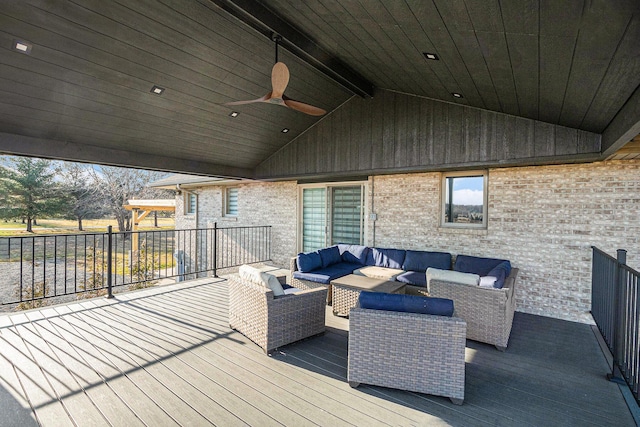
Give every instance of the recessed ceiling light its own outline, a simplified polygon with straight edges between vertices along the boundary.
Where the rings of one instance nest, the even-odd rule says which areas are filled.
[[[456,98],[464,98],[462,94],[454,92],[450,94],[452,95],[452,96]]]
[[[237,117],[239,114],[239,112],[234,111],[230,113],[229,116],[233,118]]]
[[[165,90],[165,89],[156,85],[154,85],[151,90],[151,93],[153,93],[157,95],[161,95]]]
[[[24,41],[18,40],[14,40],[13,47],[14,50],[19,52],[21,53],[30,54],[32,49],[32,44]]]
[[[439,58],[437,54],[433,53],[424,52],[423,54],[427,59],[432,60],[439,60]]]
[[[288,128],[284,128],[280,131],[283,133],[288,133],[289,131],[289,129]]]

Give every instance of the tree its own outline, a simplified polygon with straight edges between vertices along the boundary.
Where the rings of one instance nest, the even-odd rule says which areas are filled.
[[[2,205],[0,209],[0,214],[4,219],[21,218],[26,219],[27,232],[33,232],[32,226],[35,217],[41,218],[61,213],[64,204],[64,198],[60,186],[55,180],[57,169],[54,162],[42,159],[16,157],[10,159],[0,166],[0,193],[2,197]]]
[[[139,198],[159,198],[166,193],[157,190],[146,188],[149,183],[157,180],[166,175],[165,173],[152,171],[106,166],[102,166],[99,171],[94,169],[92,173],[97,187],[99,187],[102,194],[106,209],[114,216],[118,224],[119,231],[131,231],[131,212],[124,209],[123,205],[128,204],[128,200]]]
[[[99,190],[98,186],[93,182],[93,178],[89,166],[76,163],[65,162],[60,172],[60,176],[62,180],[68,202],[65,209],[65,218],[77,220],[78,224],[78,230],[83,232],[83,219],[91,219],[103,217],[106,211],[102,195]]]

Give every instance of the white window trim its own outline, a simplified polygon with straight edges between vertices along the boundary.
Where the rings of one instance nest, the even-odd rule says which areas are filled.
[[[239,187],[235,186],[231,186],[229,187],[224,187],[223,192],[223,217],[232,218],[237,218],[239,215],[239,211],[234,214],[228,212],[229,207],[228,204],[229,190],[234,189],[238,190],[238,203],[239,201]]]
[[[441,178],[441,189],[440,212],[440,227],[446,228],[465,229],[486,230],[488,222],[488,181],[489,175],[487,170],[471,170],[467,171],[443,172]],[[482,175],[483,179],[483,220],[482,224],[477,224],[455,223],[445,221],[446,215],[446,182],[447,178],[466,177],[477,177]]]
[[[198,208],[198,197],[197,193],[193,192],[185,191],[182,193],[184,194],[183,205],[184,205],[183,214],[186,216],[195,216],[197,212]],[[189,210],[191,206],[190,200],[191,196],[195,196],[195,205],[193,213]]]
[[[300,252],[303,246],[302,216],[303,212],[303,193],[304,189],[315,188],[344,187],[345,186],[361,186],[361,201],[363,209],[362,238],[363,245],[367,243],[368,218],[367,211],[368,213],[367,198],[369,181],[342,181],[340,182],[330,182],[307,184],[298,184],[297,222],[296,233],[297,231],[297,251]],[[331,206],[327,206],[328,210]]]

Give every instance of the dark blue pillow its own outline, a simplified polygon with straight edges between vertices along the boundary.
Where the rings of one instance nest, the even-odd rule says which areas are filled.
[[[303,253],[299,253],[297,256],[297,266],[299,271],[304,272],[310,272],[314,270],[322,267],[322,260],[319,253],[316,250],[315,252]]]
[[[460,272],[477,274],[482,277],[487,276],[490,271],[499,264],[500,264],[506,261],[508,264],[508,270],[507,277],[510,272],[511,267],[509,261],[501,259],[486,258],[463,255],[457,255],[455,263],[454,270]]]
[[[340,263],[342,260],[339,249],[336,245],[331,247],[325,248],[318,251],[320,255],[322,263],[322,267],[327,267],[334,264]]]
[[[408,271],[426,272],[427,268],[435,268],[443,270],[450,270],[451,266],[451,254],[443,252],[432,252],[407,250],[406,253],[402,269]]]
[[[376,248],[372,249],[375,266],[398,269],[402,269],[403,264],[406,252],[405,250]]]
[[[494,288],[501,289],[504,285],[506,279],[510,273],[511,267],[509,261],[504,261],[496,266],[489,272],[488,272],[487,276],[492,276],[497,278],[497,279],[493,286]]]
[[[349,263],[356,263],[361,265],[365,265],[366,263],[367,256],[370,250],[367,246],[357,245],[341,244],[337,244],[341,254],[342,260]]]
[[[359,298],[359,304],[361,308],[379,310],[437,315],[452,317],[454,310],[454,304],[452,300],[448,299],[399,294],[393,294],[373,292],[361,292]]]

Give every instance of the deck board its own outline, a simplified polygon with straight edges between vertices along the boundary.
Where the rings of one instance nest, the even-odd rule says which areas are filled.
[[[327,333],[280,348],[268,355],[244,336],[228,328],[227,284],[224,280],[204,279],[117,295],[116,300],[96,299],[0,317],[0,409],[5,423],[16,425],[112,425],[116,426],[161,425],[292,425],[353,425],[357,426],[468,425],[635,425],[618,386],[604,379],[609,367],[590,326],[516,312],[509,349],[503,353],[488,345],[468,340],[466,351],[466,393],[463,406],[452,405],[447,398],[365,385],[352,389],[346,382],[348,354],[348,319],[334,317],[327,307]]]

